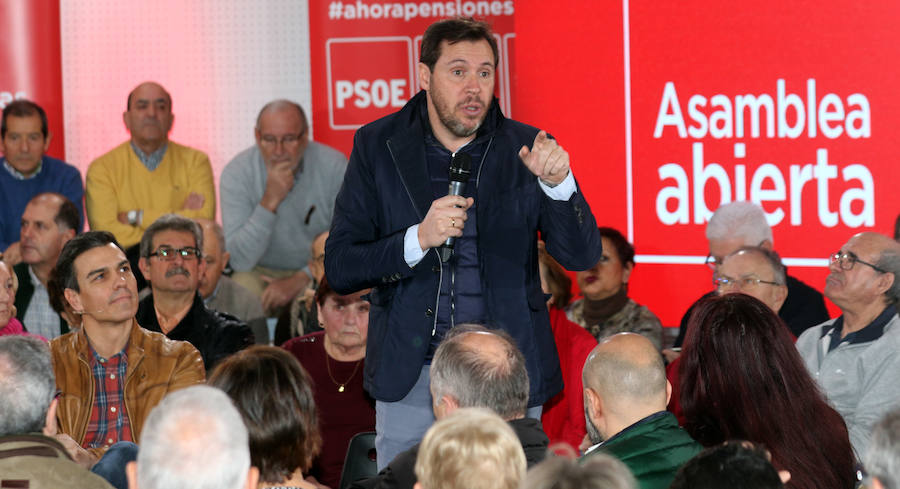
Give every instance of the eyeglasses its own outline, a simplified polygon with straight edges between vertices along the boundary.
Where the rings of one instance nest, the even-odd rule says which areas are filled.
[[[184,260],[191,260],[199,258],[201,254],[200,250],[195,247],[187,247],[179,249],[175,249],[170,247],[160,247],[154,252],[149,254],[150,257],[157,257],[161,260],[166,261],[170,261],[174,260],[178,255]]]
[[[838,263],[840,268],[843,270],[851,270],[857,262],[868,266],[881,273],[887,273],[887,271],[871,263],[861,260],[858,256],[851,252],[845,252],[839,251],[830,255],[830,263],[833,264]]]
[[[717,267],[721,264],[722,258],[718,257],[708,254],[705,261],[705,265],[711,269],[711,270],[715,271]]]
[[[713,282],[714,286],[720,289],[726,289],[732,287],[742,290],[751,288],[759,284],[780,285],[778,282],[762,280],[753,276],[737,278],[737,279],[721,275],[713,277]]]
[[[305,133],[307,131],[303,131],[298,134],[293,134],[285,135],[279,138],[272,135],[263,135],[260,139],[262,145],[269,147],[276,147],[280,143],[283,147],[297,144]]]

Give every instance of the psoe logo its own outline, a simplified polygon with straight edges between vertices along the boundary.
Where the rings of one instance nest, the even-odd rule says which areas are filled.
[[[414,93],[414,65],[412,51],[412,39],[407,36],[383,37],[333,38],[326,41],[326,61],[330,128],[337,130],[354,130],[367,123],[399,110]]]
[[[4,109],[8,104],[15,100],[23,99],[27,99],[27,93],[24,91],[18,91],[14,93],[9,91],[0,91],[0,110]]]

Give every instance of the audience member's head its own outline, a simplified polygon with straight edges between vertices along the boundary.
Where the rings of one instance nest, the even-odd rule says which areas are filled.
[[[129,92],[126,111],[122,115],[126,127],[131,135],[132,142],[145,153],[152,153],[168,142],[168,134],[172,126],[174,119],[171,96],[162,86],[154,82],[144,82]]]
[[[139,265],[143,274],[150,283],[154,294],[161,293],[192,294],[197,290],[200,279],[205,269],[205,265],[200,258],[203,245],[203,235],[200,225],[191,219],[175,214],[166,214],[157,219],[145,230],[140,243],[140,257]]]
[[[130,489],[224,489],[255,488],[258,474],[256,468],[251,467],[247,431],[238,412],[228,397],[220,390],[203,385],[189,387],[167,395],[150,413],[145,424],[137,460],[128,464],[127,471]]]
[[[325,332],[324,343],[326,354],[339,361],[355,361],[365,357],[368,331],[368,323],[370,303],[362,297],[369,293],[371,289],[365,289],[346,295],[339,294],[331,288],[325,275],[323,275],[315,294],[315,299],[318,305],[317,317],[320,325]]]
[[[721,264],[724,257],[745,246],[757,246],[771,249],[774,243],[771,229],[766,219],[765,214],[760,205],[747,201],[737,201],[720,206],[711,217],[706,227],[706,236],[709,246],[707,264],[714,269]]]
[[[34,337],[15,335],[0,337],[0,414],[0,437],[30,433],[47,432],[48,427],[55,426],[56,394],[55,376],[52,368],[50,351],[46,343]]]
[[[670,489],[779,489],[784,487],[780,475],[769,461],[765,450],[750,443],[738,441],[731,441],[704,450],[684,465],[677,473]],[[849,486],[828,486],[831,487],[853,487]]]
[[[254,466],[259,468],[261,481],[268,484],[278,484],[297,476],[309,469],[321,446],[316,406],[312,390],[312,382],[308,374],[291,354],[280,348],[265,346],[253,346],[225,359],[215,368],[207,383],[222,390],[233,400],[249,431],[250,456]]]
[[[744,247],[726,256],[714,275],[713,280],[719,295],[731,293],[743,293],[756,298],[764,303],[777,313],[785,302],[788,292],[785,269],[778,254],[773,250],[760,247]]]
[[[551,456],[529,470],[522,485],[522,489],[636,489],[637,483],[629,470],[621,461],[610,455],[603,453],[597,453],[579,463],[574,459],[567,457]]]
[[[583,370],[584,397],[586,425],[591,442],[595,444],[608,439],[625,428],[654,413],[665,410],[671,391],[671,386],[667,380],[662,358],[655,346],[644,336],[633,333],[619,333],[603,340],[589,355]]]
[[[883,417],[881,421],[875,426],[865,459],[865,466],[871,481],[871,489],[893,489],[900,488],[900,408],[895,408]]]
[[[261,110],[258,116],[255,131],[256,142],[267,168],[271,169],[286,165],[293,170],[298,166],[309,143],[309,134],[306,116],[299,104],[288,100],[281,99],[267,103]]]
[[[314,238],[311,244],[311,250],[310,257],[308,264],[312,276],[316,283],[320,283],[325,273],[324,265],[325,249],[325,243],[329,235],[329,231],[323,231]]]
[[[440,419],[459,408],[474,407],[488,408],[506,420],[521,418],[526,414],[529,392],[529,382],[524,357],[509,334],[499,330],[491,330],[479,325],[467,324],[457,326],[450,331],[436,350],[430,370],[430,387],[433,399],[435,416]]]
[[[608,298],[627,288],[627,284],[634,266],[634,248],[620,232],[612,228],[606,227],[599,227],[602,244],[602,255],[599,261],[590,269],[576,273],[576,278],[580,291],[585,298],[592,300],[600,300]]]
[[[136,281],[124,252],[112,234],[105,231],[91,231],[74,237],[66,243],[48,280],[48,292],[51,304],[66,304],[75,313],[94,322],[118,322],[129,321],[134,317],[138,306]]]
[[[15,317],[16,313],[15,300],[16,293],[18,286],[17,278],[11,266],[4,262],[0,255],[0,329],[6,326],[11,318]]]
[[[571,286],[572,282],[561,265],[546,251],[543,241],[540,241],[538,246],[539,254],[539,271],[543,293],[551,295],[547,303],[548,307],[555,307],[559,309],[564,309],[569,303],[572,297]]]
[[[2,124],[0,124],[0,149],[6,158],[7,162],[17,171],[25,176],[32,176],[40,167],[43,156],[50,144],[51,136],[49,132],[47,116],[43,108],[33,102],[26,100],[17,100],[7,104],[2,113]]]
[[[20,238],[20,250],[23,262],[28,263],[39,277],[45,280],[50,271],[55,264],[63,247],[67,241],[74,237],[77,231],[80,217],[77,207],[63,195],[56,193],[42,193],[33,197],[26,206],[21,219]]]
[[[463,408],[434,423],[426,433],[420,446],[415,466],[415,474],[417,478],[416,489],[518,489],[526,471],[526,461],[521,443],[511,427],[495,413],[479,408]]]
[[[896,305],[900,299],[900,243],[880,234],[872,232],[864,232],[855,235],[837,252],[831,256],[830,271],[823,294],[844,311],[851,311],[859,314],[869,309],[878,312],[890,304]]]
[[[841,416],[829,406],[802,361],[787,327],[774,311],[758,300],[745,294],[729,294],[707,299],[699,304],[690,319],[680,367],[681,403],[687,431],[702,445],[711,446],[730,439],[744,439],[763,444],[771,451],[774,466],[791,472],[795,487],[852,487],[854,460],[847,429]]]
[[[207,219],[196,219],[196,222],[201,226],[203,236],[202,257],[206,265],[205,270],[199,282],[199,291],[202,298],[207,298],[214,292],[222,274],[230,258],[230,254],[225,247],[225,237],[223,227],[214,221]]]

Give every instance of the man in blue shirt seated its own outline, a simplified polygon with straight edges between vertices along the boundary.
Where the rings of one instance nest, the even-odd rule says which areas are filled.
[[[0,131],[0,151],[3,155],[0,159],[0,248],[7,263],[13,266],[21,260],[19,244],[20,219],[28,202],[36,195],[43,192],[54,192],[62,194],[76,205],[79,215],[77,232],[82,232],[83,223],[83,186],[81,176],[77,168],[62,161],[45,155],[51,140],[46,113],[39,105],[27,100],[15,100],[3,109]]]

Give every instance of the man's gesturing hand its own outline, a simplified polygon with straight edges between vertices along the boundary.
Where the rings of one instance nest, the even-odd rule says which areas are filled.
[[[546,132],[542,130],[536,135],[531,149],[523,145],[519,152],[520,157],[528,169],[547,185],[552,187],[557,185],[565,179],[569,172],[569,155],[555,140],[548,138]]]
[[[462,235],[465,222],[467,218],[466,211],[475,201],[471,198],[466,199],[460,196],[449,195],[433,201],[433,202],[425,218],[418,228],[418,238],[422,251],[442,245],[448,237],[458,237]]]

